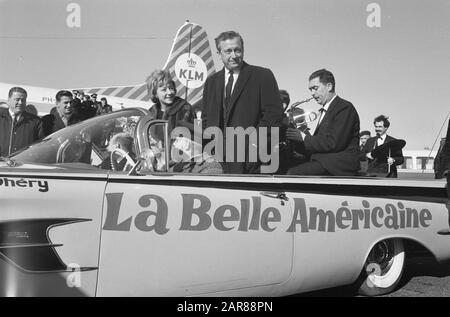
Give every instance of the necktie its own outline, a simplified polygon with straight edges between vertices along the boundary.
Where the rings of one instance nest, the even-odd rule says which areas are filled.
[[[322,120],[322,119],[326,112],[326,109],[322,107],[322,108],[319,109],[320,115],[318,122],[318,126]]]
[[[19,118],[19,114],[15,114],[12,118],[12,124],[14,128],[17,124]]]
[[[378,147],[378,143],[380,139],[381,141],[381,136],[378,135],[376,138],[374,146],[374,149]]]
[[[225,110],[229,108],[229,103],[231,99],[232,89],[234,81],[233,72],[231,69],[229,72],[229,75],[226,87],[225,104]]]
[[[8,156],[13,152],[13,138],[14,132],[18,117],[18,114],[13,114],[15,115],[11,116],[12,122],[11,128],[9,141],[9,145]]]

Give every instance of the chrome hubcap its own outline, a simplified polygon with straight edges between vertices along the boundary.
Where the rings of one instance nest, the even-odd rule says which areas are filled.
[[[376,273],[376,274],[381,276],[388,272],[392,265],[394,256],[394,245],[392,241],[383,241],[376,244],[372,250],[369,255],[366,264],[366,268],[370,264],[376,264],[379,268]]]

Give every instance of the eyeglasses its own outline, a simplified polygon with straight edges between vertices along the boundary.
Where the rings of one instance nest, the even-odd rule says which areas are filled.
[[[220,52],[226,55],[231,55],[234,51],[235,55],[242,55],[243,51],[242,49],[238,48],[234,49],[235,50],[231,49],[223,50]]]

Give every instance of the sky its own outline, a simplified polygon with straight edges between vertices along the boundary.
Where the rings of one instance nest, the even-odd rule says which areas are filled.
[[[142,83],[154,68],[163,68],[177,30],[187,19],[206,28],[214,52],[213,40],[221,31],[234,30],[243,35],[245,46],[245,60],[250,64],[267,67],[273,71],[280,88],[289,91],[292,102],[309,98],[310,94],[307,88],[309,75],[317,69],[326,68],[335,73],[337,94],[355,105],[360,117],[362,130],[373,130],[373,119],[380,114],[388,115],[392,124],[387,134],[407,141],[406,149],[417,150],[432,146],[441,127],[445,123],[441,136],[445,136],[447,124],[446,117],[450,110],[450,98],[447,92],[450,84],[450,0],[444,0],[338,0],[157,0],[0,0],[0,82],[58,88],[112,86]],[[69,27],[66,20],[71,13],[66,10],[72,2],[80,6],[80,27]],[[318,105],[312,102],[305,105],[305,110],[318,110]],[[217,71],[223,66],[215,55]],[[369,4],[376,4],[376,10]]]

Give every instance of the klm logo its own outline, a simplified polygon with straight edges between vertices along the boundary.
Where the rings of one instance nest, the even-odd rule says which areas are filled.
[[[175,73],[177,78],[181,84],[190,89],[193,89],[202,87],[207,77],[207,70],[206,65],[202,58],[193,53],[185,53],[178,57],[175,63]]]
[[[189,69],[180,69],[179,72],[178,76],[179,78],[191,81],[192,80],[199,81],[197,80],[204,81],[204,74],[203,72],[199,73],[195,70]]]

